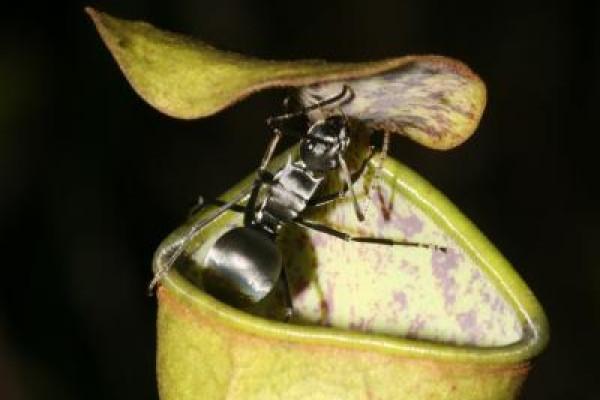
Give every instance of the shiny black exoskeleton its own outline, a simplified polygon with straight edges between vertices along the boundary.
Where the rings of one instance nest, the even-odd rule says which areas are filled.
[[[346,186],[351,195],[357,216],[360,220],[364,219],[353,190],[353,182],[356,177],[351,175],[344,159],[344,155],[350,143],[349,125],[345,115],[331,115],[313,123],[300,138],[299,158],[272,174],[266,169],[281,136],[285,135],[280,122],[304,116],[310,110],[346,100],[353,94],[347,85],[340,94],[297,112],[270,118],[267,123],[275,133],[260,166],[257,179],[230,202],[224,203],[211,215],[196,222],[185,236],[176,243],[157,268],[151,287],[164,277],[198,231],[228,210],[244,212],[244,225],[231,229],[218,238],[206,254],[202,267],[202,285],[204,290],[227,303],[238,305],[259,302],[271,293],[280,280],[285,287],[288,315],[292,313],[293,305],[281,252],[274,241],[283,226],[292,223],[329,234],[345,240],[373,243],[433,247],[412,242],[392,241],[387,239],[354,237],[326,226],[304,221],[300,217],[309,205],[314,205],[339,197],[338,193],[318,199],[315,195],[330,172],[340,170],[346,182]],[[244,206],[237,204],[247,198]]]
[[[327,172],[337,169],[343,161],[343,155],[350,142],[345,121],[342,116],[331,116],[312,125],[300,145],[298,160],[289,163],[272,176],[264,170],[260,172],[244,210],[244,226],[232,229],[219,238],[206,255],[204,266],[211,271],[211,280],[204,280],[204,289],[223,298],[246,298],[253,302],[258,302],[271,292],[279,280],[283,269],[281,253],[275,244],[275,238],[282,227],[297,220],[317,191],[324,180]],[[261,204],[257,204],[259,193],[266,188],[266,195]],[[284,284],[287,285],[287,278],[284,270]]]

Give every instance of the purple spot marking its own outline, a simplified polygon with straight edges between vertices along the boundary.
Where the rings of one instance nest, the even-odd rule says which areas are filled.
[[[466,332],[471,331],[476,328],[477,324],[477,312],[472,308],[469,312],[461,313],[457,314],[457,320],[462,330]]]
[[[461,256],[450,248],[446,253],[438,251],[432,253],[432,265],[433,273],[438,285],[442,289],[445,305],[447,307],[455,303],[456,299],[456,295],[454,292],[456,288],[456,281],[452,275],[452,270],[458,269],[458,263]]]
[[[363,318],[361,318],[357,321],[352,320],[349,325],[349,328],[352,330],[358,331],[362,331]]]
[[[368,101],[366,106],[357,107],[353,102],[344,106],[345,111],[364,120],[383,120],[396,117],[396,122],[402,122],[401,118],[411,114],[411,110],[428,107],[438,109],[443,113],[457,112],[472,117],[472,112],[468,109],[463,109],[459,104],[450,104],[447,99],[454,93],[466,85],[468,81],[449,68],[442,66],[436,66],[430,63],[418,62],[403,67],[384,75],[364,80],[353,81],[353,86],[357,96]],[[310,88],[307,92],[318,94],[327,95],[335,85],[327,84],[322,84]],[[444,84],[441,90],[432,89],[428,82],[432,77],[442,74]],[[424,133],[431,134],[430,129],[423,129]]]
[[[365,320],[364,319],[363,329],[365,332],[369,332],[372,331],[373,327],[373,324],[377,316],[374,312],[373,315],[369,318]]]
[[[405,237],[409,238],[415,234],[421,232],[423,229],[423,221],[414,214],[410,215],[405,217],[394,215],[392,219],[392,223],[394,227],[402,231]]]
[[[392,295],[393,300],[392,300],[394,304],[398,305],[398,309],[401,310],[405,310],[407,306],[407,297],[404,291],[394,291]]]
[[[462,331],[467,334],[471,343],[476,343],[483,337],[483,333],[478,323],[477,318],[478,320],[477,312],[474,308],[469,311],[464,313],[459,313],[456,318],[459,325]]]
[[[505,312],[505,307],[506,305],[503,299],[499,296],[497,296],[494,300],[493,304],[492,305],[492,310],[495,312],[499,312],[500,314],[504,314]]]
[[[420,314],[413,318],[407,332],[407,337],[410,338],[417,338],[419,333],[424,329],[426,324],[426,321]]]
[[[483,302],[487,304],[489,303],[491,299],[491,295],[490,294],[487,290],[481,289],[480,291],[480,295]]]
[[[393,205],[389,204],[387,199],[388,197],[387,193],[381,197],[377,194],[371,194],[372,201],[380,205],[381,208],[387,210],[381,214],[377,221],[377,229],[381,232],[388,226],[390,226],[401,231],[406,238],[410,237],[422,231],[424,226],[423,221],[416,215],[412,213],[405,217],[395,214],[389,215]]]
[[[471,275],[470,281],[469,282],[469,286],[470,286],[480,281],[482,278],[481,272],[478,270],[474,270]]]
[[[330,326],[331,324],[331,315],[334,311],[335,285],[335,281],[329,280],[327,283],[327,288],[325,294],[325,302],[327,305],[327,311],[326,316],[325,325]]]
[[[373,315],[372,317],[368,319],[364,317],[360,317],[357,321],[349,323],[349,327],[353,330],[361,331],[363,332],[367,332],[371,330],[372,328],[373,323],[377,315]]]
[[[399,266],[398,267],[399,270],[408,275],[411,277],[417,277],[419,273],[419,268],[418,266],[409,264],[407,260],[402,260]],[[391,257],[389,260],[391,262],[395,261]],[[408,284],[404,286],[408,286]]]
[[[327,234],[315,232],[312,236],[311,234],[311,239],[312,243],[315,248],[319,248],[326,247],[328,243],[330,238]]]

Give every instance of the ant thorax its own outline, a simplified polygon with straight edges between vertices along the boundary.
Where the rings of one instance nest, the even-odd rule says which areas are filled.
[[[264,228],[272,234],[277,234],[281,227],[285,224],[295,219],[306,207],[308,202],[314,195],[320,186],[325,177],[323,174],[315,174],[306,168],[306,164],[301,159],[292,163],[290,162],[274,176],[273,183],[268,190],[268,194],[256,214],[256,224]]]
[[[338,169],[343,162],[343,155],[349,144],[349,137],[346,127],[346,121],[344,117],[338,115],[328,117],[312,124],[307,133],[300,144],[300,158],[293,163],[289,161],[286,166],[276,173],[270,186],[267,195],[255,215],[255,224],[270,233],[276,235],[282,226],[296,219],[306,208],[309,200],[313,198],[325,178],[327,172]]]

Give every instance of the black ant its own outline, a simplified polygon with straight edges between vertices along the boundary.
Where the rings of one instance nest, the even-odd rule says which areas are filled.
[[[310,111],[327,105],[338,104],[351,100],[353,93],[347,84],[338,95],[318,102],[299,111],[269,118],[266,123],[275,134],[263,157],[256,180],[229,202],[218,202],[220,207],[208,216],[197,221],[181,239],[167,250],[159,259],[153,280],[150,284],[151,289],[169,272],[188,244],[201,229],[229,210],[244,213],[243,226],[233,228],[221,235],[207,252],[202,266],[204,290],[222,300],[229,302],[236,300],[244,302],[257,303],[271,293],[281,278],[285,287],[287,316],[291,316],[293,308],[287,273],[283,263],[283,256],[275,241],[282,227],[291,224],[318,231],[349,241],[387,245],[415,246],[445,251],[445,247],[414,242],[372,237],[356,237],[324,225],[302,220],[302,214],[307,208],[319,206],[343,196],[346,190],[351,196],[358,220],[364,219],[353,188],[354,181],[360,176],[368,159],[364,161],[357,173],[351,174],[343,157],[350,143],[349,121],[345,115],[329,115],[311,124],[307,131],[300,137],[299,158],[273,173],[268,172],[267,168],[280,138],[288,133],[281,128],[282,122],[304,116]],[[315,196],[329,172],[340,170],[345,181],[345,191],[320,197]],[[265,194],[259,203],[259,198],[264,189]],[[247,198],[245,205],[238,204]]]

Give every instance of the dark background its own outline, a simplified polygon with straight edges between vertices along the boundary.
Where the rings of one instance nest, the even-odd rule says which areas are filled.
[[[155,299],[146,296],[152,253],[163,237],[180,223],[197,195],[216,196],[256,167],[268,140],[263,120],[278,107],[282,92],[271,91],[254,96],[216,116],[192,122],[171,119],[150,108],[129,87],[83,11],[84,2],[25,4],[0,12],[0,102],[0,397],[4,400],[37,399],[156,399],[154,368],[155,334]],[[524,389],[523,399],[593,399],[597,394],[598,329],[600,317],[599,216],[594,187],[598,179],[597,113],[598,97],[598,8],[589,1],[513,1],[477,2],[413,0],[371,1],[129,1],[103,0],[90,4],[120,17],[146,20],[162,28],[199,37],[218,47],[265,58],[281,59],[322,58],[337,61],[361,61],[414,53],[436,53],[458,58],[472,67],[488,84],[489,102],[478,132],[464,145],[450,152],[431,151],[398,136],[393,139],[392,154],[422,174],[461,208],[514,265],[544,306],[552,327],[551,344],[538,359]]]

